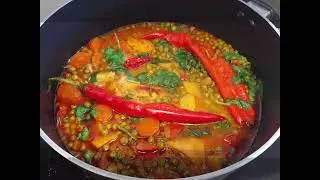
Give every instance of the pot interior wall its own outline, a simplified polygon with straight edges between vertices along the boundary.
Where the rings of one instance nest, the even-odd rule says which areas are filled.
[[[250,152],[253,152],[266,142],[275,132],[280,127],[280,38],[267,22],[239,1],[227,1],[221,0],[185,2],[187,1],[157,1],[139,0],[135,1],[125,0],[98,0],[94,1],[78,0],[70,3],[58,11],[46,21],[40,29],[40,126],[50,138],[62,147],[58,134],[55,128],[55,121],[53,118],[53,103],[44,92],[47,88],[47,78],[59,75],[67,61],[81,46],[85,44],[93,37],[102,34],[120,26],[145,21],[170,21],[193,25],[205,30],[224,40],[253,62],[259,76],[263,79],[264,87],[264,96],[262,104],[262,119],[258,134]]]

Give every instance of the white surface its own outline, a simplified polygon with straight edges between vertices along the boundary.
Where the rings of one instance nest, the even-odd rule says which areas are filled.
[[[53,13],[57,8],[61,6],[67,2],[71,1],[69,0],[40,0],[40,22],[44,21],[47,17]]]

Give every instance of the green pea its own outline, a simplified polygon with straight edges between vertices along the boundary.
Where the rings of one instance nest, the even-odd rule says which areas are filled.
[[[123,145],[127,145],[129,140],[128,141],[128,137],[124,136],[120,139],[120,143]]]

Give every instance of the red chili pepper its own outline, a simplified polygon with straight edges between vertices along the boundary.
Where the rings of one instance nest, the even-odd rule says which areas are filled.
[[[227,136],[224,138],[224,142],[228,143],[226,144],[233,146],[231,147],[236,147],[240,142],[241,141],[241,137],[239,133],[235,133],[237,134],[232,134]]]
[[[168,34],[168,32],[166,31],[156,31],[158,32],[151,33],[146,35],[141,38],[143,39],[147,39],[148,40],[158,38],[162,38]]]
[[[128,100],[126,100],[121,97],[113,95],[107,92],[103,89],[92,84],[88,84],[84,89],[84,94],[88,97],[98,102],[98,103],[105,104],[113,108],[117,112],[126,114],[130,116],[139,117],[149,117],[157,119],[160,121],[170,122],[185,123],[194,124],[214,122],[221,121],[225,119],[225,118],[219,115],[211,113],[199,112],[195,112],[179,108],[173,105],[164,103],[160,103],[142,104]]]
[[[139,57],[135,58],[131,58],[127,60],[126,60],[125,64],[125,68],[130,69],[139,67],[148,62],[152,60],[152,58],[148,57]]]
[[[143,36],[149,38],[147,39],[151,39],[151,37],[160,38],[164,39],[173,45],[177,47],[183,48],[191,52],[200,59],[201,62],[207,70],[209,74],[213,79],[217,85],[220,92],[223,98],[228,99],[240,99],[245,101],[249,101],[249,97],[246,86],[243,84],[233,84],[232,79],[237,75],[233,70],[232,66],[219,56],[214,59],[213,58],[212,54],[215,54],[211,48],[207,48],[201,45],[191,37],[185,33],[181,32],[163,33],[162,31],[162,36],[157,37],[149,35]],[[228,109],[232,116],[234,117],[238,124],[242,126],[248,123],[253,123],[255,116],[255,110],[251,107],[247,110],[238,107],[234,105],[229,105]],[[207,57],[209,53],[210,57]]]

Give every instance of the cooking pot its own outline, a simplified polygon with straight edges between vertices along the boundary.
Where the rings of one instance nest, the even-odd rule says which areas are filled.
[[[47,93],[47,77],[58,76],[61,72],[68,59],[83,45],[87,43],[90,39],[123,25],[149,21],[169,21],[192,25],[209,32],[230,44],[251,61],[258,75],[263,81],[264,86],[263,99],[257,127],[257,134],[249,150],[240,160],[229,166],[217,171],[183,179],[220,179],[256,158],[272,145],[280,137],[280,30],[274,26],[267,17],[271,17],[271,14],[263,14],[263,11],[255,12],[252,8],[252,3],[234,0],[188,1],[169,1],[163,0],[159,1],[139,0],[97,0],[93,1],[83,0],[76,0],[66,4],[49,17],[40,27],[40,135],[55,151],[73,163],[100,176],[116,179],[142,179],[138,178],[125,176],[109,172],[90,165],[72,156],[63,146],[56,129],[56,122],[53,116],[54,112],[53,99],[54,92]]]

